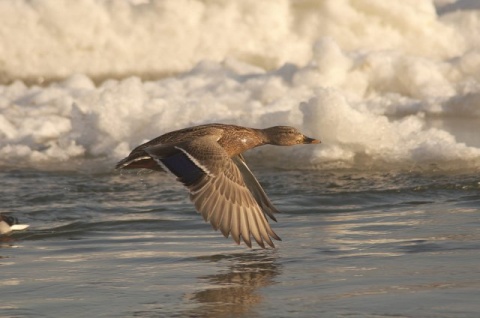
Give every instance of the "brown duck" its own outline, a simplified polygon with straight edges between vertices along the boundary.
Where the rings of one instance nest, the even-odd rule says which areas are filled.
[[[255,147],[267,144],[286,146],[301,144],[317,144],[319,140],[307,137],[294,128],[286,126],[277,126],[264,129],[259,129],[223,124],[209,124],[182,129],[167,133],[137,147],[125,158],[117,164],[116,169],[132,169],[143,168],[171,172],[186,186],[190,193],[190,199],[206,221],[210,222],[215,230],[219,229],[226,238],[230,235],[238,245],[241,238],[251,248],[251,235],[261,248],[265,248],[264,242],[274,248],[271,238],[281,240],[269,225],[266,215],[276,221],[274,214],[279,212],[272,204],[259,183],[246,164],[242,153]]]

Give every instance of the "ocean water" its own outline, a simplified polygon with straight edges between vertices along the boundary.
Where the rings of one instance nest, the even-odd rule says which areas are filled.
[[[31,227],[27,230],[0,237],[0,317],[474,317],[480,312],[480,253],[480,40],[479,35],[480,7],[476,1],[390,1],[376,0],[342,1],[97,1],[12,1],[0,1],[0,213],[9,213]],[[186,191],[171,176],[143,171],[115,172],[113,166],[138,144],[172,130],[213,121],[255,127],[291,125],[323,143],[291,147],[264,146],[246,153],[246,159],[280,213],[272,227],[282,239],[273,250],[239,246],[212,229],[194,210]]]

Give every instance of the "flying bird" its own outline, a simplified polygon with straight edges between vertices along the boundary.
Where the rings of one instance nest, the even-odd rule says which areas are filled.
[[[259,183],[247,165],[242,153],[250,149],[267,144],[285,146],[304,144],[317,144],[321,141],[306,136],[291,126],[276,126],[264,129],[258,129],[226,124],[207,124],[183,129],[167,133],[138,146],[125,158],[116,165],[116,169],[138,169],[142,168],[172,173],[190,191],[190,198],[198,212],[203,216],[204,220],[210,222],[215,230],[219,229],[226,238],[230,235],[238,245],[242,239],[248,247],[252,247],[251,236],[264,249],[266,242],[269,246],[275,247],[272,239],[281,240],[279,236],[272,230],[266,216],[276,221],[274,214],[279,212],[270,201]]]

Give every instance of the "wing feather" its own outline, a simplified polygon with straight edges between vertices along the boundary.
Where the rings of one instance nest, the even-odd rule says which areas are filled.
[[[256,220],[256,215],[259,213],[247,213],[249,225],[250,225],[250,229],[251,233],[258,245],[262,247],[263,248],[265,248],[262,237],[261,237],[259,229],[259,226]]]
[[[232,158],[232,160],[236,165],[240,171],[244,180],[245,184],[250,191],[260,207],[272,220],[277,221],[273,213],[280,213],[273,205],[267,196],[262,187],[247,165],[242,155],[239,155]]]

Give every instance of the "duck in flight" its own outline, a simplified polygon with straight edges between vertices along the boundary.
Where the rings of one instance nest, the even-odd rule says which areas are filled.
[[[279,212],[272,204],[259,183],[246,164],[242,153],[250,149],[267,144],[285,146],[304,144],[317,144],[321,141],[306,136],[291,126],[277,126],[264,129],[259,129],[223,124],[206,124],[167,133],[136,147],[129,155],[117,164],[116,169],[138,169],[143,168],[172,173],[190,191],[190,198],[198,212],[203,216],[204,220],[210,222],[215,230],[219,229],[226,238],[230,235],[238,245],[242,239],[248,247],[252,246],[251,236],[263,248],[267,245],[274,247],[272,239],[281,240],[279,236],[272,230],[266,216],[276,221],[274,214]]]

